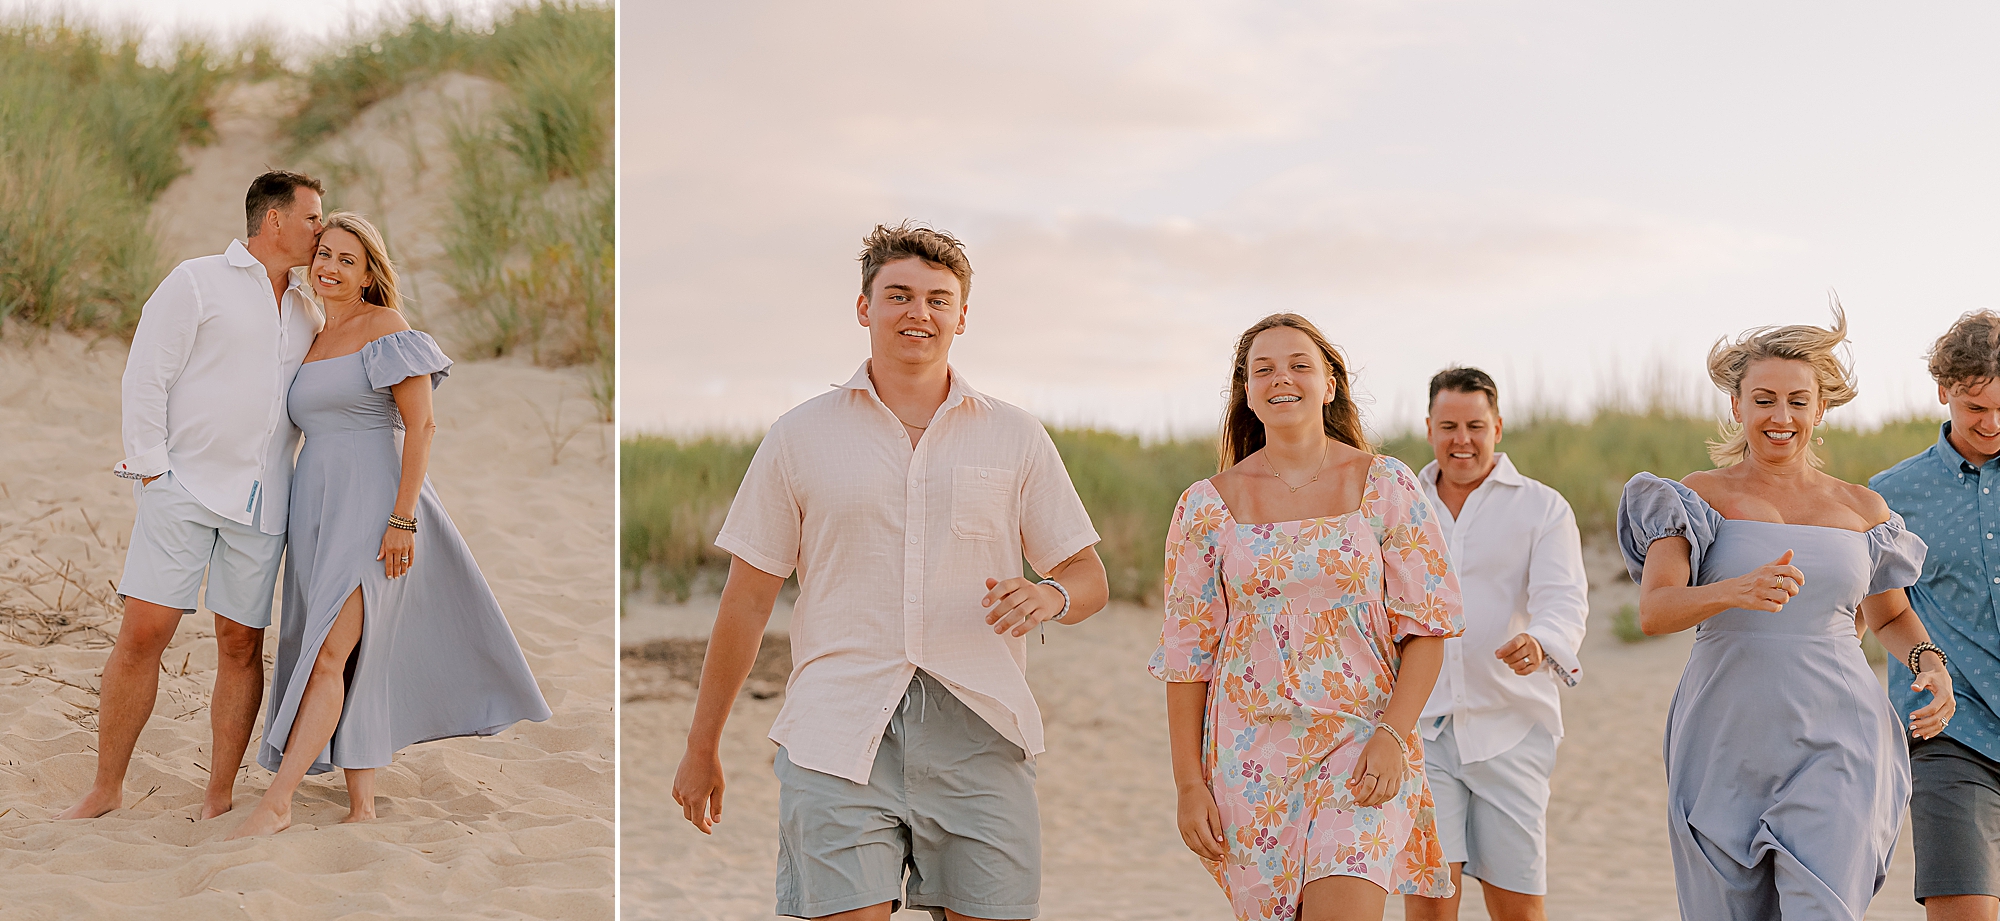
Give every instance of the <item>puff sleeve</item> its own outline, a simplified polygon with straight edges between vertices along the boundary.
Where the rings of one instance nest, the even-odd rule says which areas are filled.
[[[1906,529],[1905,522],[1899,514],[1892,512],[1890,520],[1874,527],[1867,532],[1871,559],[1871,575],[1866,595],[1872,595],[1913,585],[1919,579],[1928,548],[1924,541],[1916,534]]]
[[[1442,528],[1409,467],[1393,457],[1382,456],[1372,465],[1362,511],[1377,535],[1382,551],[1382,591],[1394,641],[1410,635],[1452,637],[1464,634],[1464,622],[1460,586]]]
[[[1185,491],[1177,506],[1166,538],[1164,577],[1165,614],[1160,642],[1148,667],[1155,677],[1168,682],[1205,682],[1213,679],[1217,669],[1217,653],[1228,618],[1228,605],[1223,586],[1218,535],[1227,515],[1219,495],[1204,480]]]
[[[1690,544],[1690,584],[1697,584],[1704,554],[1713,543],[1723,517],[1685,485],[1642,472],[1633,476],[1626,485],[1622,494],[1617,515],[1617,526],[1620,548],[1633,582],[1641,582],[1645,560],[1651,544],[1660,538],[1676,536],[1685,538]]]
[[[411,377],[428,374],[435,389],[449,373],[452,362],[427,333],[415,330],[403,330],[376,339],[364,346],[359,353],[370,387],[377,391],[386,392],[395,385]]]

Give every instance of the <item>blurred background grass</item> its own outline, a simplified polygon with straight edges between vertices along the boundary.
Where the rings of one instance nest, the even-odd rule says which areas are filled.
[[[691,593],[719,589],[729,558],[712,544],[756,447],[756,439],[716,437],[685,439],[641,435],[621,443],[621,559],[625,590],[645,590],[667,600],[685,600]],[[1558,489],[1570,502],[1587,539],[1609,539],[1623,483],[1640,470],[1675,479],[1710,466],[1704,443],[1718,432],[1712,416],[1656,406],[1650,409],[1604,408],[1583,419],[1531,412],[1505,430],[1501,446],[1522,473]],[[1051,436],[1103,541],[1099,546],[1115,599],[1151,604],[1159,599],[1165,532],[1179,496],[1187,486],[1216,472],[1216,445],[1212,439],[1146,441],[1133,436],[1086,429],[1052,429]],[[1827,427],[1822,455],[1831,474],[1857,484],[1936,441],[1938,420],[1911,417],[1868,429]],[[1420,430],[1388,437],[1377,449],[1420,469],[1434,457]]]
[[[286,53],[267,38],[247,37],[226,45],[187,38],[149,52],[140,34],[28,11],[0,20],[0,334],[10,325],[129,335],[145,298],[167,271],[148,225],[150,205],[183,169],[181,150],[212,141],[211,117],[218,94],[234,81],[297,80],[303,100],[284,128],[296,156],[346,127],[368,107],[434,75],[456,71],[494,79],[509,90],[493,120],[452,126],[455,157],[446,277],[467,309],[462,318],[476,355],[526,354],[539,364],[590,366],[599,414],[610,421],[614,396],[615,186],[612,163],[616,17],[608,5],[548,0],[505,9],[475,21],[421,7],[317,48]]]

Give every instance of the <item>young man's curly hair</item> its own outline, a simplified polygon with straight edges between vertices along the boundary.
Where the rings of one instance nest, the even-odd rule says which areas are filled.
[[[961,287],[960,305],[969,302],[972,269],[961,242],[949,233],[918,225],[907,220],[893,227],[878,224],[864,240],[864,249],[858,258],[862,265],[861,293],[866,296],[870,293],[874,279],[883,266],[901,259],[915,257],[934,267],[946,269],[956,275]]]
[[[2000,377],[2000,315],[1989,309],[1980,309],[1964,313],[1933,345],[1927,354],[1929,374],[1948,392],[1956,392],[1983,384]]]

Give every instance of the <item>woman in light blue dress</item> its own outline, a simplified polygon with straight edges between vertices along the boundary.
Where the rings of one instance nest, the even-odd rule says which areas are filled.
[[[230,838],[277,832],[290,824],[292,794],[305,775],[344,768],[351,802],[346,822],[374,818],[373,775],[403,746],[447,737],[495,734],[522,720],[544,721],[551,715],[496,600],[426,477],[434,424],[430,395],[452,365],[428,335],[410,329],[398,310],[396,277],[378,231],[358,214],[329,214],[310,273],[327,320],[288,391],[288,412],[306,436],[292,481],[279,646],[258,762],[276,773],[269,790]]]
[[[1678,483],[1639,473],[1627,484],[1617,518],[1621,547],[1641,591],[1640,626],[1653,636],[1698,627],[1697,639],[1670,708],[1664,750],[1668,778],[1669,828],[1681,914],[1687,919],[1861,919],[1883,879],[1910,793],[1906,731],[1928,738],[1940,732],[1953,710],[1950,678],[1903,593],[1919,574],[1926,547],[1874,492],[1820,472],[1810,444],[1826,410],[1854,397],[1848,369],[1835,353],[1845,334],[1845,320],[1836,307],[1834,329],[1800,326],[1755,330],[1733,343],[1719,343],[1708,360],[1711,379],[1730,396],[1735,423],[1710,450],[1718,469],[1693,473]],[[1917,688],[1935,696],[1903,727],[1861,650],[1856,625],[1866,622],[1890,653],[1913,663]]]

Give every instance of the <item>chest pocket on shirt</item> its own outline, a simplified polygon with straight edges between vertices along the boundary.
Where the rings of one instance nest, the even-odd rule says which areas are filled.
[[[993,541],[1001,539],[1013,524],[1016,499],[1016,472],[1002,468],[955,466],[952,473],[951,520],[953,534],[960,539]]]

